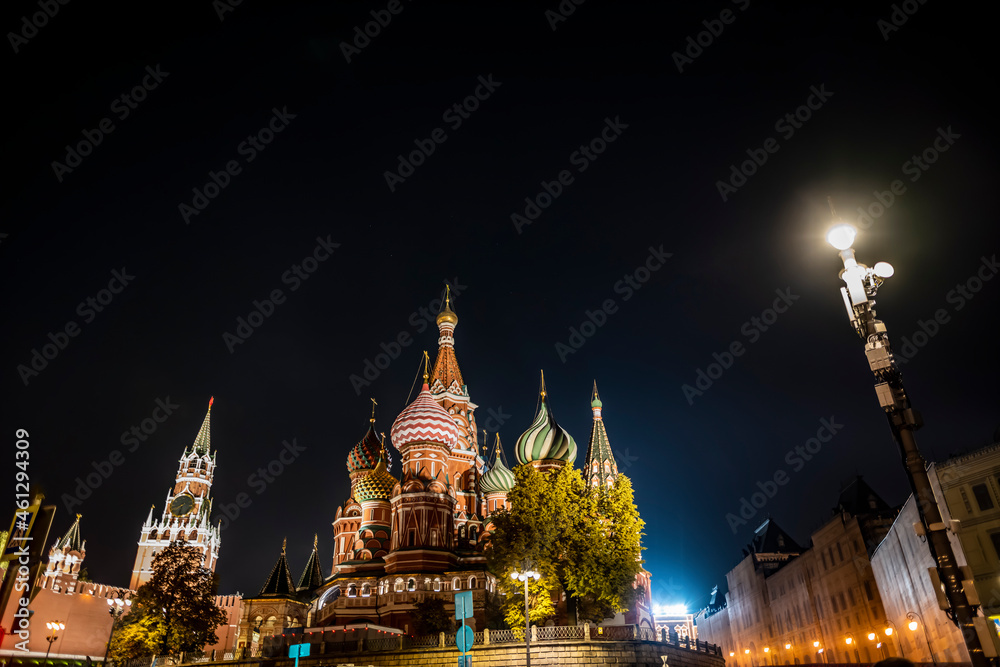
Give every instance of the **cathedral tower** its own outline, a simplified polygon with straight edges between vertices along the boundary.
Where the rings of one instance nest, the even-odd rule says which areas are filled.
[[[173,488],[168,492],[161,519],[154,519],[152,506],[141,531],[137,554],[129,587],[134,591],[151,578],[153,556],[173,541],[184,540],[200,549],[203,554],[203,566],[214,571],[218,558],[220,543],[219,528],[210,524],[211,502],[210,492],[216,465],[215,453],[210,452],[210,417],[214,398],[212,398],[202,425],[191,447],[184,450],[180,459]]]
[[[52,589],[58,592],[74,592],[85,555],[85,543],[80,534],[80,521],[81,515],[77,513],[75,521],[67,532],[50,548],[48,560],[43,576],[42,588]]]
[[[594,384],[591,404],[593,413],[593,424],[583,471],[588,486],[595,487],[602,486],[607,488],[612,486],[618,473],[616,462],[609,442],[602,416],[603,403],[599,397],[595,380]]]
[[[460,547],[467,548],[471,546],[464,536],[472,532],[482,532],[481,518],[477,514],[478,508],[476,485],[478,475],[485,462],[478,457],[477,427],[474,413],[477,406],[471,401],[468,389],[457,361],[454,344],[454,333],[459,318],[450,305],[450,288],[446,288],[445,302],[436,320],[439,331],[438,350],[430,376],[429,384],[431,395],[453,419],[460,433],[460,437],[449,453],[449,476],[455,488],[457,501],[455,521],[456,539],[462,539]]]

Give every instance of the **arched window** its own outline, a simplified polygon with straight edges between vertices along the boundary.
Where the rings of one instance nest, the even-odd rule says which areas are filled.
[[[414,578],[410,578],[407,582],[407,591],[415,591],[416,589],[416,581]]]
[[[434,580],[434,591],[441,591],[441,582],[440,578],[436,577]]]
[[[348,587],[348,596],[351,597],[356,597],[357,595],[357,588],[356,584],[351,583]]]
[[[473,589],[477,588],[477,578],[474,576],[470,576],[469,579],[469,589]]]
[[[397,578],[395,582],[394,587],[395,592],[404,592],[404,583],[402,578]]]
[[[362,585],[361,593],[362,597],[369,597],[371,594],[371,586],[367,583]]]
[[[154,529],[150,532],[149,536],[149,540],[156,540],[157,538],[157,531],[158,530]]]
[[[477,538],[477,529],[475,526],[471,527],[470,526],[469,537],[470,541],[472,542],[476,542]]]
[[[466,529],[464,525],[459,527],[459,538],[460,540],[464,540],[466,536]]]
[[[456,591],[460,590],[460,579],[456,577],[455,577],[452,582],[452,589]]]
[[[192,530],[188,536],[188,541],[196,541],[197,537],[197,530]]]
[[[178,533],[176,540],[180,541],[185,541],[185,535],[183,530],[179,530]]]

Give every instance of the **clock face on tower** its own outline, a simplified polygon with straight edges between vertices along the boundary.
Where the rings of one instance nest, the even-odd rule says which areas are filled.
[[[176,517],[184,516],[191,512],[194,507],[195,502],[192,496],[185,493],[177,496],[172,500],[169,506],[170,512]]]

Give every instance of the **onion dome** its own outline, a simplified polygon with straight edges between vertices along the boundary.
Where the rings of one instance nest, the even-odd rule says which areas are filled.
[[[516,456],[520,464],[525,464],[535,461],[552,460],[573,463],[577,456],[577,445],[571,435],[557,423],[548,406],[543,378],[540,407],[539,411],[530,427],[519,437],[515,446]]]
[[[369,429],[363,438],[351,450],[347,458],[347,466],[349,474],[373,469],[379,459],[382,446],[374,430],[374,419],[371,419]],[[390,466],[392,461],[387,459]]]
[[[454,448],[461,437],[460,432],[453,418],[431,395],[425,374],[425,381],[416,399],[401,412],[394,422],[390,434],[393,445],[400,451],[409,444],[427,442],[439,444],[450,449]]]
[[[483,494],[508,493],[512,490],[515,484],[514,474],[504,465],[499,448],[499,436],[497,436],[497,451],[495,460],[491,468],[482,477],[480,481],[481,490]]]
[[[439,314],[437,315],[436,322],[439,327],[444,323],[449,323],[453,326],[457,324],[458,319],[457,314],[452,311],[450,307],[450,285],[446,285],[446,295],[445,302]]]
[[[387,455],[383,452],[374,470],[362,476],[356,483],[354,494],[355,499],[359,502],[374,500],[388,500],[397,481],[386,468],[385,459]]]

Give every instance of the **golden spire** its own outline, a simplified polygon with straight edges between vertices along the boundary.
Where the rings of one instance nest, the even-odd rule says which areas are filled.
[[[314,551],[317,550],[318,546],[318,533],[314,534]]]
[[[541,370],[541,388],[540,395],[543,400],[546,396],[546,393],[544,375],[544,370]]]
[[[375,418],[375,408],[377,405],[377,403],[374,398],[370,398],[371,401],[373,405],[372,408],[372,414],[370,419],[370,423],[374,424]]]
[[[423,376],[424,384],[428,384],[428,372],[429,358],[428,353],[426,350],[423,352],[424,356],[424,371]]]
[[[286,553],[287,541],[287,537],[283,539],[282,554],[283,557]]]

